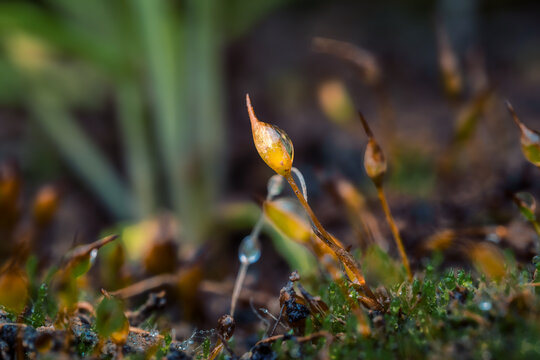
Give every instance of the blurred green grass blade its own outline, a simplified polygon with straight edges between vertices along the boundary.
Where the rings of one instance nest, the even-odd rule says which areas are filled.
[[[119,59],[121,52],[114,39],[110,35],[104,36],[86,28],[76,21],[67,21],[57,14],[51,13],[37,6],[28,3],[18,2],[9,2],[0,5],[0,37],[18,31],[26,32],[42,39],[51,45],[59,49],[80,55],[93,63],[116,73],[121,73],[125,67]]]
[[[24,85],[19,80],[17,73],[13,71],[13,66],[6,59],[0,58],[0,81],[2,85],[0,88],[0,102],[10,104],[16,104],[25,93]]]
[[[92,34],[100,37],[107,42],[119,44],[118,38],[103,38],[103,36],[110,36],[118,33],[116,28],[117,24],[116,12],[117,8],[122,2],[105,0],[79,1],[67,0],[45,0],[53,10],[54,13],[62,14],[65,19]]]
[[[222,16],[226,21],[226,31],[229,39],[233,39],[243,34],[255,23],[270,12],[288,3],[291,3],[295,0],[272,0],[256,1],[234,0],[228,0],[222,10]]]
[[[152,164],[148,141],[146,134],[142,97],[137,82],[131,77],[123,80],[118,83],[116,94],[116,98],[118,111],[118,120],[123,143],[125,156],[131,185],[138,203],[139,213],[143,218],[153,213],[156,209],[155,188],[154,180],[155,170]]]
[[[126,188],[109,163],[78,126],[57,98],[43,90],[29,96],[29,108],[35,120],[39,122],[46,134],[55,142],[61,154],[88,185],[98,196],[114,216],[123,219],[132,217],[134,209],[130,192]]]
[[[180,82],[183,66],[179,53],[183,36],[181,27],[174,27],[174,19],[168,6],[168,2],[164,0],[133,0],[134,10],[139,22],[144,51],[147,63],[152,96],[157,138],[165,174],[168,195],[175,210],[179,212],[182,217],[188,237],[193,237],[189,230],[190,222],[187,217],[190,211],[188,187],[182,170],[187,168],[187,162],[191,144],[188,140],[190,135],[185,116],[182,112],[185,108],[182,102],[185,98]]]
[[[221,185],[225,161],[224,156],[224,145],[225,133],[223,117],[223,91],[221,62],[223,57],[222,52],[222,33],[221,2],[217,0],[190,0],[186,3],[189,16],[187,16],[188,48],[186,55],[188,59],[187,68],[194,70],[189,72],[191,88],[190,97],[191,113],[196,122],[195,135],[197,160],[202,165],[196,168],[201,173],[197,176],[201,182],[199,186],[198,211],[198,232],[202,232],[210,227],[205,222],[209,221],[212,206],[218,196]]]

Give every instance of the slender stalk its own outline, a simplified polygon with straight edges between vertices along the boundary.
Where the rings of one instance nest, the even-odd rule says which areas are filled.
[[[241,264],[235,283],[232,296],[230,314],[233,318],[235,310],[237,301],[245,279],[248,267],[251,263],[247,260],[243,261],[241,259]],[[249,235],[249,241],[259,241],[258,237],[263,225],[264,221],[264,215],[262,212],[257,222]],[[269,198],[267,196],[267,201]]]
[[[324,228],[305,199],[303,195],[290,173],[285,177],[298,199],[310,218],[312,223],[312,228],[315,233],[326,245],[330,247],[346,268],[353,274],[361,288],[370,300],[366,301],[372,306],[379,308],[382,308],[375,296],[367,284],[363,275],[356,261],[349,252],[344,249]]]
[[[398,228],[396,225],[390,210],[382,185],[380,185],[376,187],[377,189],[377,193],[387,220],[394,238],[404,266],[406,270],[409,281],[412,281],[412,274],[409,263]]]
[[[241,262],[240,268],[235,282],[232,298],[231,304],[230,315],[234,317],[235,310],[237,301],[244,281],[246,276],[247,270],[249,266],[249,262]]]
[[[308,200],[306,182],[305,184],[305,180],[302,174],[296,167],[292,167],[291,170],[297,177],[300,183],[302,191],[302,193],[306,201]]]

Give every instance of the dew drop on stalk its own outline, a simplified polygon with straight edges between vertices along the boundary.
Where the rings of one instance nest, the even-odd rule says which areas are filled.
[[[492,306],[492,303],[488,301],[481,301],[478,306],[480,310],[484,311],[488,311],[491,310]]]
[[[495,243],[500,243],[501,239],[499,235],[495,232],[491,232],[486,235],[486,240]]]
[[[267,189],[267,195],[268,199],[272,199],[277,196],[282,192],[284,185],[284,177],[280,175],[276,174],[275,174],[268,180]]]
[[[96,259],[98,253],[98,249],[93,249],[90,253],[90,265],[91,267],[94,263]]]
[[[271,125],[272,128],[278,133],[279,137],[279,139],[285,150],[291,159],[295,158],[294,157],[294,148],[291,140],[287,134],[281,129],[275,125]]]
[[[247,235],[242,241],[239,248],[239,252],[238,256],[241,263],[252,264],[258,261],[261,255],[260,243],[257,238],[253,238],[251,235]]]

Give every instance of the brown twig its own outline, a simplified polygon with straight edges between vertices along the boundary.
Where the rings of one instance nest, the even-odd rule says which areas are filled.
[[[80,246],[73,249],[64,262],[63,269],[68,269],[76,263],[80,261],[80,259],[84,257],[89,255],[93,250],[99,250],[100,248],[117,239],[119,235],[111,235],[106,237],[89,244]]]
[[[266,344],[274,342],[283,339],[294,339],[297,343],[307,342],[318,338],[323,337],[327,339],[333,339],[333,335],[326,331],[319,331],[309,335],[298,337],[286,334],[275,335],[261,340],[256,343],[255,346],[262,344]]]
[[[383,123],[385,129],[384,133],[386,137],[385,143],[390,144],[392,154],[393,152],[395,114],[390,96],[386,85],[384,81],[381,68],[375,56],[370,52],[354,44],[322,37],[315,37],[312,42],[312,47],[314,51],[331,55],[351,63],[359,70],[366,84],[372,88],[376,97],[376,101],[379,115]]]
[[[142,280],[142,281],[135,283],[124,288],[111,292],[109,293],[112,295],[124,299],[133,297],[152,290],[166,286],[173,286],[177,284],[178,280],[178,275],[174,274],[162,274]]]
[[[380,83],[381,73],[378,63],[374,55],[368,51],[350,43],[327,38],[315,37],[312,42],[312,46],[314,51],[327,54],[332,55],[352,63],[359,69],[360,69],[365,80],[369,85],[374,86],[378,85]]]

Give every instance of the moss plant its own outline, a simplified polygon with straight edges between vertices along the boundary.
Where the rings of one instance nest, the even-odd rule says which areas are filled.
[[[364,165],[366,172],[374,184],[385,215],[393,236],[408,277],[409,281],[412,281],[413,276],[410,267],[409,262],[401,237],[399,230],[394,220],[389,207],[383,187],[383,182],[387,167],[387,163],[381,148],[376,141],[374,136],[367,122],[362,114],[360,112],[359,116],[367,136],[368,136],[368,142],[365,153],[364,161]]]
[[[382,306],[366,282],[360,267],[350,253],[343,248],[336,239],[326,231],[310,207],[291,174],[292,164],[294,156],[294,150],[292,142],[286,133],[275,126],[259,121],[255,115],[249,96],[250,95],[246,95],[246,102],[252,128],[254,142],[258,152],[261,157],[267,164],[271,168],[277,173],[284,176],[311,220],[314,233],[333,251],[340,260],[353,281],[358,283],[365,295],[360,301],[369,308],[378,309],[382,309]]]

